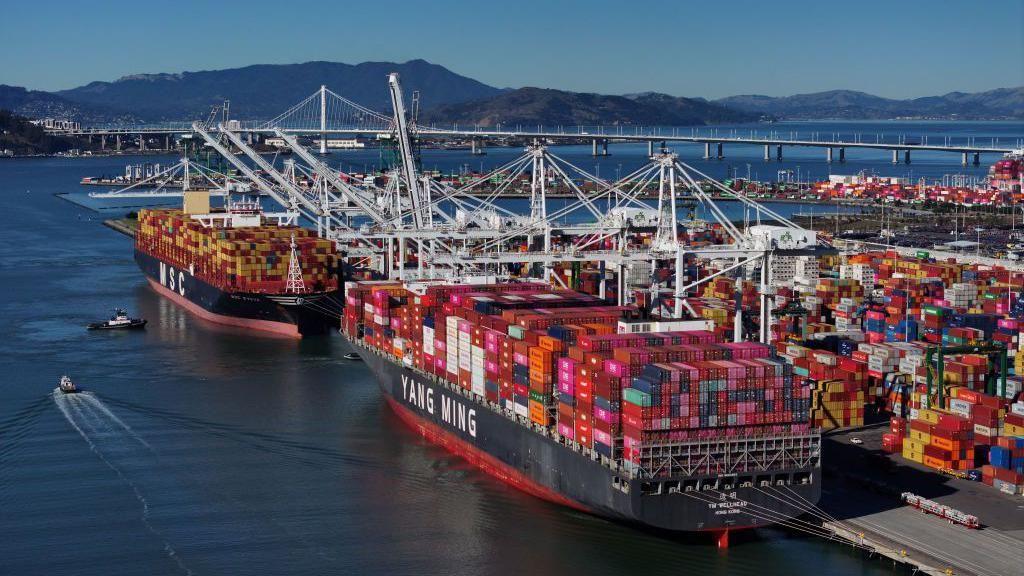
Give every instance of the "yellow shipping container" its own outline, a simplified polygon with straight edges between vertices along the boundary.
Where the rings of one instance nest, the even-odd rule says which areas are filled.
[[[924,448],[927,444],[911,437],[903,438],[903,446],[904,450],[908,450],[912,452],[916,452],[923,453]]]
[[[939,413],[936,411],[922,408],[918,410],[918,418],[916,419],[926,422],[930,424],[937,424],[939,419]]]
[[[922,431],[916,430],[910,430],[909,434],[909,438],[921,442],[926,445],[929,445],[931,442],[931,434]]]

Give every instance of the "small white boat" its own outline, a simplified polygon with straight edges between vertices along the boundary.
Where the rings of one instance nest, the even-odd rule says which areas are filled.
[[[59,387],[60,391],[66,394],[78,392],[78,390],[76,386],[70,378],[70,377],[66,375],[62,375],[59,382]]]
[[[362,359],[357,352],[351,352],[346,354],[343,357],[348,360],[355,361],[362,361]]]

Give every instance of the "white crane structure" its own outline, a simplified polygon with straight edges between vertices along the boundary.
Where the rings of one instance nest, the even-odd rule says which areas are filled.
[[[232,129],[230,122],[193,124],[193,132],[237,169],[255,189],[316,225],[319,235],[334,240],[345,259],[369,262],[383,276],[405,280],[522,274],[523,265],[547,281],[565,285],[565,278],[552,272],[559,262],[594,262],[615,273],[619,303],[626,303],[630,287],[626,281],[631,269],[674,269],[674,288],[662,287],[653,278],[636,281],[656,297],[667,293],[676,304],[666,315],[683,318],[689,293],[701,284],[759,261],[761,265],[761,341],[769,341],[770,259],[774,253],[809,254],[829,247],[819,242],[815,234],[724,185],[665,151],[652,154],[647,164],[614,181],[606,181],[562,159],[535,140],[519,157],[458,187],[419,174],[413,146],[419,127],[407,117],[399,75],[387,77],[394,115],[391,119],[359,106],[324,88],[266,125],[296,156],[280,171]],[[327,112],[367,122],[388,135],[397,146],[399,163],[386,174],[386,184],[379,187],[332,168],[287,130],[296,117],[314,116],[318,107],[321,123]],[[679,201],[685,199],[698,202],[727,235],[726,244],[694,246],[685,241],[686,223],[679,216]],[[711,194],[737,201],[756,214],[756,221],[772,220],[772,226],[735,224],[716,203]],[[687,283],[684,263],[688,257],[736,262],[708,276]],[[509,191],[528,199],[529,210],[521,213],[508,208]],[[548,200],[553,190],[569,198],[552,208]],[[608,273],[601,274],[600,295],[604,295]],[[656,194],[656,204],[645,201]],[[637,240],[642,233],[650,242]],[[414,258],[415,268],[406,267]]]

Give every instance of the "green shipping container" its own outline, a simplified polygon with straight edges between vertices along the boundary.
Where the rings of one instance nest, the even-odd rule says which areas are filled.
[[[530,399],[541,403],[547,403],[546,395],[541,392],[536,391],[531,389],[529,392]]]
[[[925,251],[917,251],[916,254],[917,258],[923,259],[927,259],[930,257],[929,252]]]
[[[631,388],[625,388],[622,390],[623,400],[632,404],[644,407],[648,407],[652,406],[652,400],[650,395],[642,391]]]
[[[526,330],[522,327],[517,325],[510,325],[508,328],[508,332],[509,336],[518,340],[524,339],[525,334]]]

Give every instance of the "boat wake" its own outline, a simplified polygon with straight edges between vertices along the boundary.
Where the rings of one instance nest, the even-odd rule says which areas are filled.
[[[94,453],[130,487],[141,506],[141,519],[147,529],[163,543],[165,552],[186,575],[194,574],[168,540],[156,527],[165,521],[174,522],[178,520],[163,517],[169,510],[163,503],[173,502],[178,506],[182,501],[201,505],[206,519],[216,518],[216,524],[223,527],[234,526],[243,527],[253,540],[263,542],[286,542],[290,552],[312,554],[329,562],[338,561],[328,550],[265,513],[253,509],[232,495],[179,475],[178,470],[169,469],[170,464],[112,410],[117,410],[124,414],[128,410],[145,417],[161,415],[155,411],[143,411],[125,401],[112,398],[105,401],[88,391],[68,394],[55,390],[53,394],[54,401],[70,424],[83,438]],[[224,533],[212,527],[206,544],[219,541],[232,542],[237,538],[237,531]],[[167,420],[176,428],[190,429],[188,418],[181,417]]]
[[[194,572],[186,566],[170,542],[155,528],[150,519],[150,505],[145,495],[124,470],[126,462],[144,462],[154,458],[155,454],[149,444],[136,434],[134,430],[109,410],[98,397],[89,392],[65,394],[56,388],[53,393],[54,402],[71,425],[82,437],[94,453],[130,487],[141,506],[141,520],[147,530],[162,541],[164,551],[185,575],[191,576]]]

